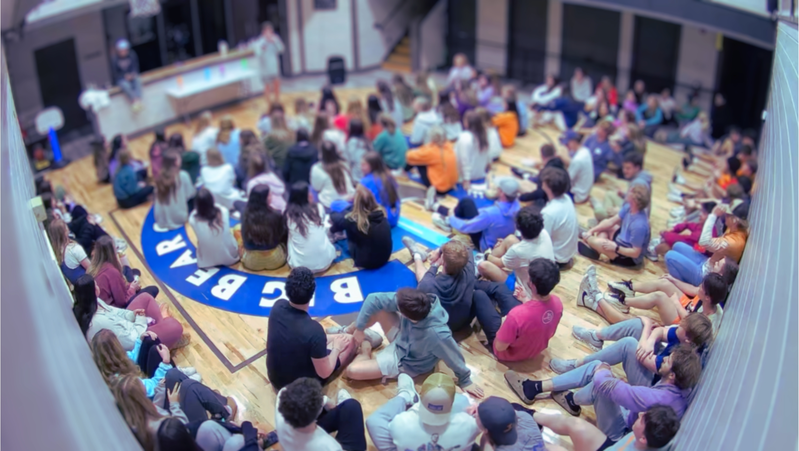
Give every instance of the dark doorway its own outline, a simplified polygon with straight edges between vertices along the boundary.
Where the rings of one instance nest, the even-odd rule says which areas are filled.
[[[162,2],[162,12],[164,23],[167,62],[166,60],[165,64],[170,64],[187,60],[197,56],[192,28],[192,18],[191,3],[180,0],[172,0],[167,2]]]
[[[509,7],[508,55],[508,74],[509,78],[520,80],[526,83],[542,83],[545,77],[546,44],[548,11],[548,0],[511,0]]]
[[[78,99],[82,90],[82,86],[77,63],[74,39],[69,39],[34,51],[34,55],[42,101],[45,108],[54,107],[60,108],[64,117],[64,126],[58,133],[64,133],[78,129],[89,124],[87,116],[78,103]]]
[[[259,20],[260,7],[259,0],[238,0],[229,2],[232,14],[232,20],[233,42],[231,42],[231,48],[235,45],[245,42],[255,37],[260,33],[261,27]]]
[[[714,114],[714,119],[718,118],[725,123],[717,125],[722,129],[730,125],[735,125],[742,128],[752,128],[759,131],[762,123],[762,113],[766,104],[771,74],[773,52],[756,46],[729,38],[725,36],[723,42],[723,49],[719,54],[716,90],[726,98],[728,113]],[[714,129],[718,126],[714,123]]]
[[[575,68],[580,67],[597,83],[602,76],[609,75],[612,80],[616,79],[619,42],[620,16],[619,12],[571,4],[563,4],[561,66],[560,75],[562,80],[570,80]]]
[[[636,16],[635,21],[631,76],[631,82],[639,79],[644,81],[648,92],[658,93],[667,87],[674,93],[681,35],[681,25],[640,16]]]
[[[476,39],[476,17],[477,7],[476,0],[459,0],[448,2],[448,23],[447,46],[447,66],[451,65],[452,59],[455,54],[462,53],[466,55],[472,65],[475,65]]]
[[[228,41],[224,0],[202,0],[197,2],[198,7],[201,34],[202,54],[217,53],[219,41]]]

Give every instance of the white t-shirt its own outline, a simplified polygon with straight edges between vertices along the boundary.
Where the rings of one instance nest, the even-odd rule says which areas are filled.
[[[492,126],[487,128],[488,149],[489,156],[492,161],[500,157],[502,153],[503,149],[500,137],[497,128]]]
[[[311,167],[310,178],[311,185],[318,193],[318,198],[320,203],[324,206],[329,208],[332,202],[336,200],[346,200],[352,197],[355,191],[352,180],[349,174],[345,170],[346,190],[344,194],[339,193],[334,186],[332,178],[323,168],[321,162],[317,162]]]
[[[398,450],[465,450],[471,447],[480,432],[474,418],[465,412],[453,413],[450,418],[450,422],[443,426],[432,426],[424,424],[420,421],[418,412],[421,404],[417,403],[406,411],[398,415],[390,422],[389,427],[391,437]]]
[[[340,130],[335,128],[331,128],[324,131],[322,135],[323,141],[329,141],[335,145],[339,155],[343,156],[346,148],[346,135]]]
[[[288,264],[293,268],[302,266],[307,268],[316,273],[327,269],[336,257],[336,252],[335,248],[328,238],[327,231],[324,220],[321,225],[309,224],[304,237],[299,233],[296,224],[289,220],[288,222]],[[324,208],[321,204],[317,204],[320,216],[324,219],[325,215]]]
[[[229,210],[233,209],[233,205],[235,201],[244,201],[246,200],[240,191],[234,187],[236,179],[235,172],[231,164],[226,163],[222,165],[214,167],[210,166],[203,166],[200,173],[204,187],[213,194],[215,202],[223,206]]]
[[[566,193],[548,202],[541,212],[544,219],[544,228],[549,233],[553,246],[555,261],[562,264],[567,262],[576,254],[578,245],[579,233],[579,228],[575,208],[571,199]]]
[[[279,411],[280,398],[285,388],[278,392],[275,415],[276,430],[279,438],[281,447],[286,451],[342,451],[341,445],[321,427],[317,426],[311,433],[299,432],[286,422]]]
[[[516,287],[520,286],[529,294],[528,282],[529,280],[528,268],[531,261],[538,258],[544,258],[555,262],[552,240],[547,230],[542,230],[538,237],[532,240],[522,239],[519,243],[512,245],[502,257],[502,262],[505,267],[514,271],[516,278]]]
[[[460,178],[463,181],[472,181],[486,178],[489,161],[490,157],[488,149],[480,150],[478,140],[471,131],[465,131],[460,134],[454,147],[457,160]]]
[[[207,165],[207,152],[210,148],[214,147],[219,130],[217,127],[208,127],[192,138],[192,149],[198,153],[200,157],[200,162],[202,166]]]
[[[64,257],[64,261],[69,269],[75,269],[79,266],[82,261],[87,258],[87,254],[80,244],[73,242],[69,242],[69,244],[67,245]]]
[[[715,337],[718,332],[723,315],[723,310],[721,306],[717,304],[715,313],[707,316],[711,323],[713,332]],[[697,311],[698,312],[703,312],[703,308],[701,305]]]
[[[585,202],[588,198],[594,182],[594,173],[592,156],[589,150],[582,146],[572,157],[571,161],[568,168],[568,172],[572,183],[571,191],[574,196],[574,202],[579,203]]]

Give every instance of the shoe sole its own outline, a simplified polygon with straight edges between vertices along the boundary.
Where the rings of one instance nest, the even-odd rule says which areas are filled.
[[[573,331],[572,330],[572,335],[576,340],[584,345],[594,352],[598,352],[602,350],[602,348],[600,348],[583,339],[579,336]]]
[[[552,366],[551,361],[548,364],[549,369],[555,373],[561,375],[566,373],[576,368],[576,367],[562,372],[557,370]]]
[[[609,289],[615,292],[619,293],[624,294],[625,297],[634,297],[635,293],[631,290],[627,288],[618,288],[613,286],[612,283],[614,282],[608,282],[607,285]]]

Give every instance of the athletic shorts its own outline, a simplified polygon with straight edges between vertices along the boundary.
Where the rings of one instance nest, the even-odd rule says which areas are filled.
[[[399,332],[398,328],[394,327],[386,335],[390,342],[391,343],[378,353],[377,352],[376,359],[382,375],[385,378],[396,378],[399,374],[399,359],[397,355],[396,346],[394,342]]]

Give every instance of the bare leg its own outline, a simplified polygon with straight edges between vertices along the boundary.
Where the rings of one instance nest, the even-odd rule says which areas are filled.
[[[672,283],[666,279],[659,278],[653,280],[640,282],[636,281],[633,284],[633,288],[636,292],[643,293],[652,293],[660,291],[664,293],[668,296],[674,296],[672,295],[682,296],[683,293]]]
[[[275,102],[279,102],[280,94],[280,80],[279,78],[275,78],[273,82],[273,89]]]
[[[354,341],[350,341],[350,343],[343,349],[341,351],[338,358],[342,366],[346,365],[352,360],[355,355],[357,348]],[[329,346],[333,335],[327,335],[327,342]]]
[[[655,251],[657,255],[662,256],[671,249],[670,245],[664,242],[662,242],[655,247]]]
[[[481,275],[486,278],[494,282],[504,283],[508,279],[508,274],[503,270],[494,264],[488,261],[482,261],[478,266],[478,270]]]
[[[671,324],[679,315],[676,309],[675,301],[663,292],[660,291],[652,293],[625,299],[625,302],[628,306],[646,310],[651,310],[656,307],[663,323],[666,324]]]
[[[417,282],[421,281],[423,277],[424,277],[428,270],[425,266],[423,260],[414,258],[414,271],[416,278]]]
[[[351,364],[346,368],[346,377],[352,380],[374,380],[382,378],[382,373],[376,359],[372,358],[372,348],[368,341],[364,340],[358,353]]]
[[[611,305],[604,299],[600,299],[598,304],[597,313],[601,316],[611,324],[615,324],[632,318],[632,316],[623,313]]]
[[[617,257],[616,253],[612,251],[607,251],[602,247],[606,243],[614,243],[606,237],[596,236],[591,236],[585,241],[589,246],[601,254],[605,255],[612,259]]]
[[[606,441],[607,437],[595,426],[580,418],[571,417],[560,414],[547,414],[537,411],[534,415],[535,422],[550,429],[557,434],[561,436],[568,436],[573,442],[574,451],[596,451]]]
[[[491,255],[495,257],[500,258],[505,255],[507,251],[511,246],[520,242],[520,240],[514,235],[510,235],[505,238],[498,244],[494,248]]]

